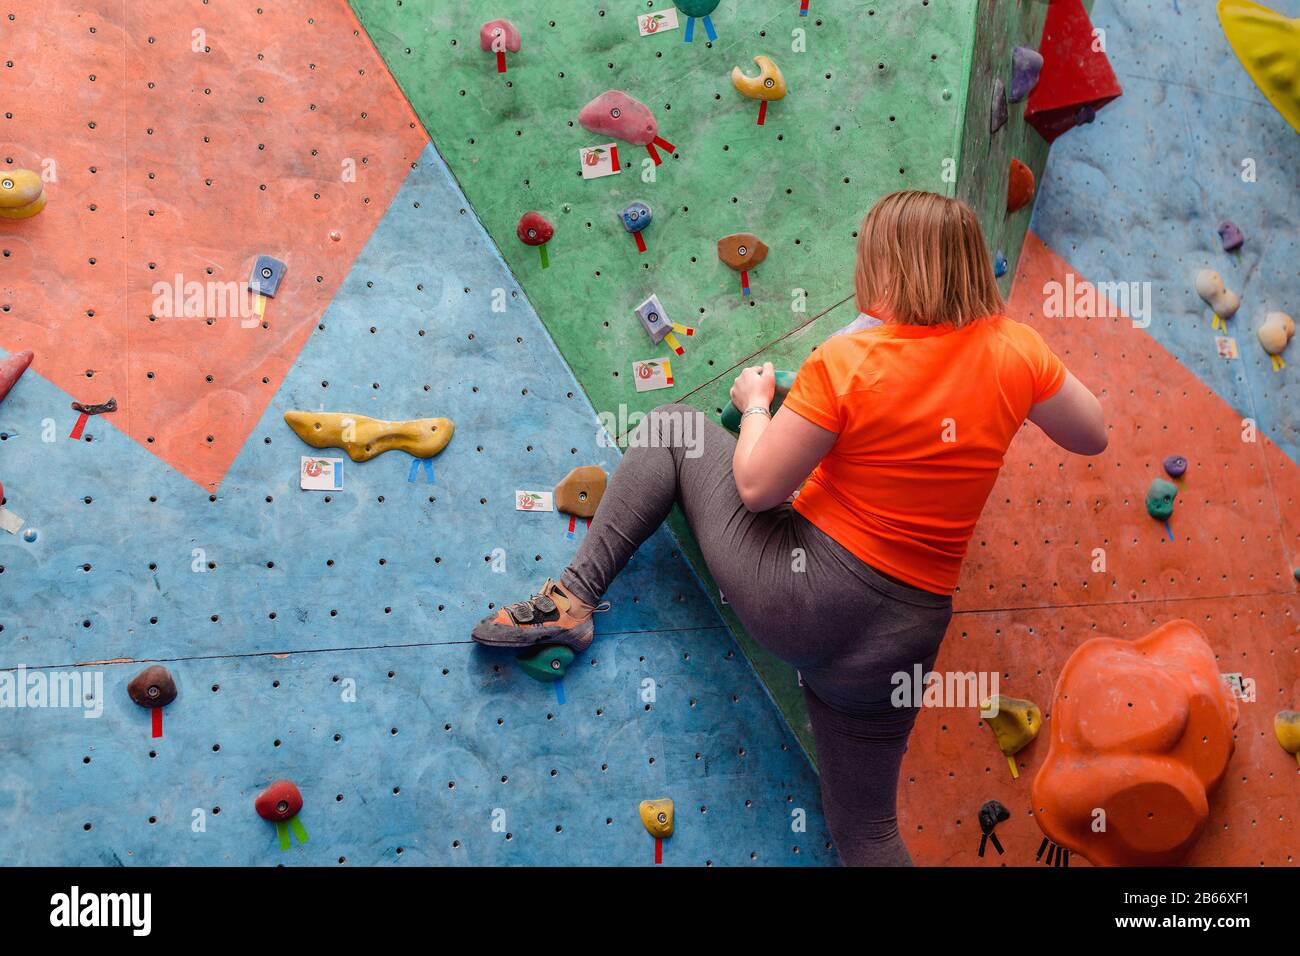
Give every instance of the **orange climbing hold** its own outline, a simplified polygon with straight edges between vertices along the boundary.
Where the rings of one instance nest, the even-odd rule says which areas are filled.
[[[1010,163],[1007,197],[1007,213],[1013,213],[1022,208],[1031,202],[1035,193],[1035,180],[1032,170],[1022,162],[1013,158]]]
[[[1238,715],[1237,703],[1219,675],[1214,653],[1200,630],[1188,620],[1174,620],[1136,641],[1094,637],[1078,647],[1064,665],[1056,686],[1048,754],[1032,785],[1033,808],[1041,828],[1050,840],[1084,856],[1096,866],[1175,865],[1188,853],[1205,827],[1209,813],[1209,794],[1224,776],[1234,747],[1233,731]]]

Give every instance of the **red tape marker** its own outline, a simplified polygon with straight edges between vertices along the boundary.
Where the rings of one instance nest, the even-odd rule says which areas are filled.
[[[646,148],[653,161],[655,166],[661,165],[662,160],[653,143],[646,144]]]
[[[666,150],[671,154],[675,152],[675,146],[661,137],[656,136],[653,142],[662,148]]]
[[[747,270],[742,270],[741,273],[742,295],[748,296],[749,292],[749,280]]]
[[[80,440],[89,417],[86,413],[80,413],[76,423],[72,431],[68,437],[72,440]]]
[[[765,117],[768,101],[764,100],[760,102],[760,107],[757,121],[757,125],[762,126],[765,122]]]
[[[614,144],[611,148],[611,159],[612,169],[618,170],[621,168],[618,155],[617,146]]]
[[[662,838],[655,837],[655,864],[658,865],[662,864],[662,845],[663,843]]]
[[[640,231],[633,234],[639,253],[645,253],[647,249],[645,242]]]
[[[505,52],[500,50],[496,52],[497,66],[497,71],[499,74],[503,74],[507,71],[506,64]]]
[[[162,708],[158,707],[152,709],[152,738],[161,738],[163,735],[163,727]]]

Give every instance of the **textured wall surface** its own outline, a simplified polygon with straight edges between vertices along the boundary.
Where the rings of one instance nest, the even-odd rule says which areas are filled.
[[[723,0],[712,17],[719,40],[708,44],[701,29],[688,45],[681,29],[640,37],[636,14],[673,8],[667,0],[625,7],[589,0],[561,5],[517,0],[492,8],[519,27],[523,45],[502,76],[477,41],[485,11],[461,5],[353,0],[357,13],[598,411],[637,410],[680,399],[718,411],[736,369],[767,348],[786,355],[789,335],[811,349],[813,329],[833,328],[823,317],[851,297],[856,230],[865,212],[881,194],[914,187],[970,198],[985,217],[991,244],[1014,260],[1030,211],[1005,216],[1007,158],[1017,154],[1040,170],[1047,148],[1015,118],[990,143],[987,121],[991,77],[999,69],[1009,75],[1009,50],[1017,42],[1037,43],[1042,6],[978,5],[972,0],[920,0],[818,4],[803,18],[788,0]],[[676,152],[644,182],[642,148],[620,142],[621,174],[591,181],[580,178],[578,150],[606,139],[579,126],[576,114],[590,99],[608,89],[623,89],[649,106]],[[652,345],[631,310],[655,291],[672,319],[699,329],[672,363],[675,387],[637,394],[629,377],[633,360],[671,355],[667,344]],[[790,92],[756,125],[757,103],[738,95],[728,78],[734,65],[753,73],[756,54],[770,55],[784,73]],[[751,297],[741,297],[738,276],[716,258],[716,239],[737,231],[753,231],[772,248],[767,260],[751,274]],[[762,652],[736,627],[737,636],[808,745],[794,672]],[[513,234],[518,217],[530,208],[542,212],[555,226],[548,270]],[[615,216],[624,205],[639,198],[656,212],[641,255]],[[673,526],[707,579],[683,521]]]
[[[7,676],[102,675],[97,720],[72,707],[0,707],[0,816],[7,834],[3,863],[651,864],[655,848],[636,815],[640,799],[672,796],[679,829],[663,852],[666,865],[831,863],[813,770],[666,531],[654,536],[614,587],[599,639],[558,688],[526,678],[509,655],[484,652],[469,641],[470,626],[499,601],[521,599],[577,547],[560,515],[516,513],[515,490],[552,487],[575,463],[615,464],[617,451],[600,445],[594,412],[435,151],[401,153],[392,193],[363,203],[359,184],[339,190],[374,213],[340,227],[355,248],[333,290],[318,292],[311,264],[325,221],[296,203],[277,203],[287,288],[266,311],[272,329],[287,324],[304,342],[263,366],[265,398],[228,466],[186,467],[229,420],[201,400],[188,413],[195,428],[171,439],[178,463],[128,434],[136,401],[89,423],[82,440],[70,440],[73,397],[59,382],[60,344],[82,348],[78,317],[34,306],[47,294],[139,300],[146,273],[66,268],[59,257],[101,221],[80,200],[72,175],[48,185],[51,206],[37,219],[1,227],[6,304],[0,318],[6,345],[35,345],[39,358],[0,407],[0,480],[26,534],[0,534],[0,667]],[[330,494],[298,490],[299,457],[310,451],[280,419],[289,408],[348,410],[385,418],[442,415],[455,420],[458,434],[434,463],[434,482],[409,481],[412,458],[396,451],[345,469],[344,490]],[[206,369],[269,330],[224,317],[162,322],[176,349],[169,367]],[[192,229],[163,250],[185,275],[205,281],[208,244],[261,249],[262,225],[229,218],[212,227],[202,203],[186,213]],[[313,83],[303,34],[325,30],[321,45],[344,51],[360,29],[342,4],[284,26],[296,66],[279,66],[296,97]],[[310,842],[281,854],[273,828],[252,813],[253,796],[280,776],[300,784]],[[165,663],[181,685],[158,740],[124,688],[146,660]],[[259,62],[247,15],[227,19],[228,88],[253,96],[243,72]],[[382,81],[361,112],[390,116],[391,150],[421,135],[394,84]],[[306,153],[310,136],[250,120],[238,142]],[[121,367],[151,368],[134,350],[152,348],[116,304],[109,312],[132,333],[103,354]],[[157,45],[186,44],[203,4],[176,13],[186,31],[157,28]],[[177,204],[203,195],[203,169],[190,169]],[[86,65],[71,58],[51,83],[82,83]],[[363,43],[351,67],[382,72]],[[158,80],[175,88],[182,80],[159,67]],[[44,339],[28,339],[38,310]],[[87,15],[77,28],[112,26]]]

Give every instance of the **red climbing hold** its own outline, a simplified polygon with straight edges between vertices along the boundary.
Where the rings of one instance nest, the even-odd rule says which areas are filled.
[[[278,823],[286,821],[298,814],[303,806],[303,798],[295,784],[287,780],[278,780],[273,783],[255,799],[255,808],[258,815],[269,821]]]
[[[31,364],[34,356],[32,351],[24,351],[15,354],[6,359],[0,361],[0,401],[3,401],[13,386]]]
[[[1025,119],[1050,143],[1062,134],[1080,123],[1090,122],[1096,111],[1123,93],[1102,46],[1094,35],[1092,23],[1080,0],[1052,0],[1048,8],[1039,50],[1044,60],[1039,81],[1029,95],[1024,114]]]
[[[1030,203],[1034,197],[1035,189],[1035,181],[1032,171],[1023,163],[1013,158],[1010,163],[1007,197],[1007,212],[1013,213]]]

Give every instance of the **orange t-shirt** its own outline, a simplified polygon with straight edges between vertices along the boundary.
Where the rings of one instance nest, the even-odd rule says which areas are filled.
[[[825,533],[876,569],[927,591],[952,593],[976,522],[994,484],[1008,446],[1034,404],[1052,396],[1065,381],[1066,368],[1033,328],[1002,316],[990,316],[958,329],[887,324],[827,340],[804,362],[783,405],[809,421],[839,435],[833,447],[808,478],[794,502],[795,509]]]

